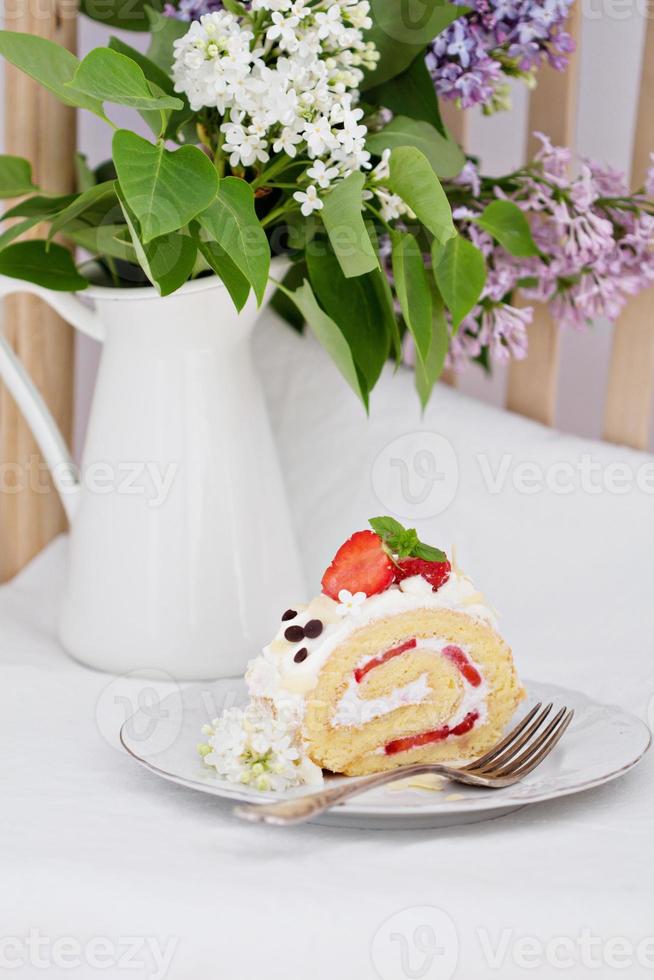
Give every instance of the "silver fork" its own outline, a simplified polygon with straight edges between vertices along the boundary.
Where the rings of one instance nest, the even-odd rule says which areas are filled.
[[[234,808],[235,815],[248,821],[279,825],[286,825],[304,822],[336,805],[370,790],[397,780],[429,773],[443,776],[453,781],[479,787],[500,788],[514,784],[536,768],[552,751],[565,732],[573,718],[574,710],[563,706],[550,721],[543,727],[553,707],[552,702],[543,708],[539,702],[527,714],[500,742],[484,755],[470,764],[460,768],[431,763],[409,765],[356,780],[349,781],[316,793],[268,804],[248,804]]]

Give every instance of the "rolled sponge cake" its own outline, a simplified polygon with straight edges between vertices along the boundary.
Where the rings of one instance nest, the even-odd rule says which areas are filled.
[[[490,624],[458,610],[418,608],[376,620],[355,630],[335,646],[321,668],[314,689],[306,695],[302,732],[309,758],[324,769],[349,775],[370,773],[418,762],[451,762],[478,757],[499,740],[524,693],[516,673],[510,648]]]
[[[288,610],[272,643],[251,664],[246,676],[252,696],[281,718],[291,715],[298,727],[301,746],[309,760],[325,770],[350,775],[371,773],[415,762],[464,760],[477,757],[498,741],[525,692],[518,679],[510,648],[497,632],[495,615],[468,577],[453,569],[445,583],[436,591],[419,575],[393,585],[376,595],[338,602],[323,594],[304,607]]]

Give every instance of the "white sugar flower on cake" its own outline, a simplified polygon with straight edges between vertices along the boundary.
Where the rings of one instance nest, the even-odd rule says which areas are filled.
[[[338,551],[322,579],[322,593],[305,606],[286,609],[276,637],[248,667],[246,679],[252,700],[245,712],[230,708],[212,727],[208,744],[200,748],[206,763],[222,777],[262,789],[281,790],[306,782],[319,782],[321,770],[356,776],[418,762],[450,762],[478,757],[497,741],[525,693],[518,679],[510,649],[497,632],[496,617],[470,579],[454,568],[443,552],[422,543],[414,530],[406,530],[394,518],[371,519],[372,530],[357,531]]]

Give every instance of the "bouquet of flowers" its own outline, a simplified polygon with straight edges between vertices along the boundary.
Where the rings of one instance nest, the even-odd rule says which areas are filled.
[[[8,223],[0,236],[0,273],[61,290],[84,290],[92,273],[56,240],[61,237],[95,259],[92,267],[118,288],[150,283],[165,297],[196,276],[218,275],[239,311],[252,293],[261,304],[270,277],[278,284],[277,307],[289,318],[309,325],[365,405],[388,357],[404,358],[408,336],[415,355],[416,387],[424,404],[445,364],[524,354],[529,310],[512,306],[515,291],[546,300],[575,321],[619,305],[620,297],[650,281],[651,206],[642,195],[629,196],[621,181],[592,167],[570,182],[561,153],[550,149],[533,166],[497,181],[482,178],[442,125],[438,97],[457,98],[461,104],[497,104],[499,74],[532,74],[544,59],[560,68],[571,43],[561,26],[571,0],[476,0],[472,7],[435,0],[209,0],[183,0],[162,10],[103,0],[83,0],[83,12],[116,25],[150,32],[147,55],[115,38],[79,60],[62,47],[36,36],[0,31],[0,54],[67,104],[93,113],[113,128],[112,159],[92,170],[80,156],[77,192],[63,195],[34,186],[29,160],[0,156],[0,197],[20,199],[1,218]],[[148,139],[111,121],[110,106],[123,106],[139,114],[153,135]],[[18,240],[35,225],[47,228],[41,239]]]

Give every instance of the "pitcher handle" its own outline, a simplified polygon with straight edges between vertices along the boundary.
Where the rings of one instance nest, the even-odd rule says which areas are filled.
[[[79,499],[81,487],[76,466],[63,437],[45,401],[11,346],[0,331],[0,376],[25,418],[47,463],[69,521],[73,520]],[[74,294],[52,291],[32,283],[0,276],[0,298],[15,293],[28,293],[38,296],[72,325],[86,335],[98,341],[104,341],[104,330],[98,314],[79,300]]]

